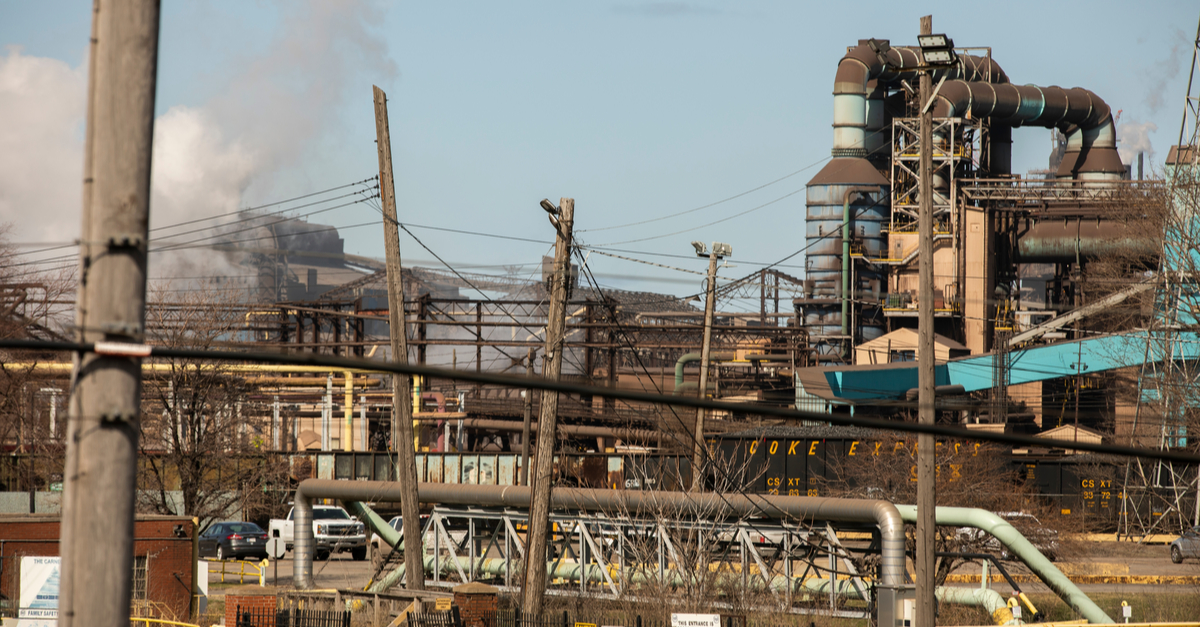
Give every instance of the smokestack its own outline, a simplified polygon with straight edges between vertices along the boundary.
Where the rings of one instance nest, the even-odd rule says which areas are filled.
[[[1143,178],[1144,154],[1144,151],[1140,151],[1138,154],[1137,169],[1137,180],[1142,182]]]

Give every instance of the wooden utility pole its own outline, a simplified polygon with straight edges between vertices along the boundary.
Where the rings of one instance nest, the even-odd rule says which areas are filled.
[[[716,274],[719,248],[717,243],[713,243],[709,256],[706,291],[705,315],[699,378],[698,398],[704,399],[707,390],[711,336],[715,307],[715,296]],[[706,409],[698,408],[694,431],[694,450],[692,464],[692,491],[699,491],[703,489],[705,443],[703,435]]]
[[[397,479],[402,488],[401,499],[406,587],[411,590],[424,590],[423,546],[419,513],[412,415],[411,383],[409,375],[393,374],[392,444],[397,454]],[[373,86],[375,116],[376,120],[380,191],[383,209],[391,352],[393,363],[406,364],[408,360],[408,349],[398,225],[391,155],[386,95],[379,87]]]
[[[529,450],[531,431],[532,399],[533,389],[525,389],[523,425],[521,447],[521,468],[520,485],[529,486]],[[526,377],[532,377],[534,365],[535,349],[531,347],[528,351],[526,363]]]
[[[546,580],[547,537],[549,532],[549,505],[553,474],[553,459],[556,436],[558,393],[543,390],[539,415],[535,467],[532,482],[532,501],[529,520],[522,612],[537,615],[542,613]],[[572,238],[574,199],[561,197],[559,208],[543,199],[542,206],[551,214],[550,219],[557,229],[553,281],[549,307],[543,363],[543,378],[552,381],[559,380],[561,370]]]
[[[150,183],[159,25],[159,1],[94,2],[86,134],[76,339],[97,344],[93,353],[77,354],[70,400],[60,552],[62,559],[58,608],[60,625],[128,625],[132,582],[136,466],[140,417],[141,367],[144,333]]]
[[[919,84],[920,113],[919,198],[919,230],[918,393],[918,420],[921,425],[933,425],[935,421],[935,372],[933,270],[934,265],[932,187],[932,112],[927,103],[932,94],[930,70],[920,71]],[[917,500],[918,514],[916,534],[916,627],[933,627],[935,623],[935,519],[936,497],[935,438],[932,434],[922,433],[918,435],[918,491]],[[932,15],[920,18],[920,35],[932,35]]]

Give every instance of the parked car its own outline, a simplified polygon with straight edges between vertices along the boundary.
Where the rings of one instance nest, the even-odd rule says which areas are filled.
[[[214,557],[218,560],[233,559],[245,557],[261,560],[267,558],[266,542],[268,534],[255,523],[226,521],[212,524],[198,539],[198,550],[201,557]]]
[[[1200,526],[1196,526],[1185,532],[1178,538],[1170,543],[1170,554],[1172,562],[1177,564],[1182,562],[1186,558],[1200,558]]]

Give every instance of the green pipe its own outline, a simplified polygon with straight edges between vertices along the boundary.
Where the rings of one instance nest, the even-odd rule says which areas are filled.
[[[987,612],[996,625],[1023,625],[1023,621],[1014,617],[1003,596],[996,591],[988,588],[966,588],[942,586],[935,589],[935,597],[943,603],[981,607]]]
[[[701,352],[689,352],[681,356],[677,361],[675,368],[675,382],[673,394],[678,395],[684,389],[690,389],[684,385],[684,368],[685,364],[695,361],[699,361],[702,357]],[[731,361],[736,359],[736,352],[712,352],[710,355],[710,361]],[[696,387],[696,383],[690,387]]]
[[[953,507],[936,507],[935,520],[937,525],[960,527],[973,527],[989,533],[1016,555],[1049,587],[1066,603],[1091,623],[1108,624],[1115,622],[1088,597],[1009,523],[995,514],[982,509]],[[916,505],[896,505],[904,522],[915,522],[917,514]]]
[[[850,242],[852,229],[851,224],[851,215],[849,201],[854,188],[850,188],[844,193],[842,235],[842,267],[841,276],[842,280],[841,301],[841,333],[843,337],[848,336],[850,332],[849,325],[851,274]]]
[[[849,325],[851,302],[851,255],[850,246],[852,230],[852,215],[850,209],[850,198],[853,193],[872,193],[880,190],[875,188],[855,186],[847,188],[843,194],[842,252],[842,267],[841,276],[842,280],[841,301],[841,336],[849,336],[851,331]],[[849,352],[850,341],[846,341],[844,345],[846,347],[844,357],[850,357]]]

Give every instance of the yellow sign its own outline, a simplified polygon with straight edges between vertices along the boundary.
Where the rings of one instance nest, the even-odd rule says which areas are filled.
[[[435,602],[435,609],[438,611],[447,611],[451,610],[452,606],[452,598],[443,597],[441,598],[437,598]]]
[[[588,623],[576,622],[573,627],[597,627],[597,625],[596,624]]]

